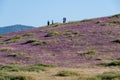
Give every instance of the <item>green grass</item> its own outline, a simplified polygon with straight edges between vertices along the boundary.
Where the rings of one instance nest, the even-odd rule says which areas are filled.
[[[101,74],[91,75],[87,75],[81,76],[76,80],[120,80],[120,72],[105,72]],[[92,74],[92,73],[91,72],[91,74]]]
[[[8,71],[20,71],[21,69],[21,67],[16,65],[0,65],[0,71],[5,71],[3,72]]]
[[[55,65],[51,64],[35,64],[35,66],[39,66],[46,67],[57,67]]]
[[[43,41],[41,40],[37,42],[32,43],[35,45],[45,45],[50,43],[50,41]]]
[[[88,50],[90,51],[80,53],[80,55],[93,55],[97,54],[97,51],[95,50]]]
[[[120,60],[114,60],[114,61],[107,63],[103,63],[100,65],[108,66],[106,67],[113,66],[120,66]]]
[[[51,68],[55,67],[55,65],[49,64],[36,64],[27,66],[13,65],[0,65],[0,71],[7,72],[13,72],[24,71],[33,72],[46,71],[48,69],[46,68]]]
[[[102,74],[96,76],[99,78],[101,79],[99,80],[120,80],[120,73],[118,72],[105,72]]]
[[[85,77],[82,76],[77,79],[78,80],[103,80],[95,76],[83,76]]]
[[[91,50],[87,52],[84,54],[93,55],[97,53],[95,50]]]
[[[65,77],[68,76],[80,76],[80,74],[76,72],[70,71],[66,71],[64,70],[59,72],[58,71],[57,76]]]
[[[45,35],[45,37],[50,37],[59,35],[60,33],[56,31],[52,31],[54,32],[51,32]]]
[[[12,43],[19,42],[22,37],[23,36],[14,36],[4,41],[5,45],[6,44]]]
[[[98,60],[111,60],[114,59],[110,56],[99,56],[95,59]]]
[[[10,74],[3,72],[5,73],[1,72],[0,73],[0,80],[35,80],[33,77],[24,75],[14,75]]]
[[[104,73],[96,75],[97,76],[87,76],[83,77],[83,76],[78,79],[79,80],[120,80],[120,73],[118,72],[104,72]]]
[[[30,36],[34,36],[33,35],[32,33],[26,33],[28,34],[18,35],[14,36],[4,41],[3,44],[8,44],[18,42],[22,39]]]
[[[66,36],[69,37],[75,37],[73,36],[77,35],[81,33],[78,31],[67,30],[63,30],[65,31],[61,32],[61,34]]]
[[[114,17],[119,18],[120,16],[120,14],[115,15],[111,16]]]
[[[117,24],[120,24],[120,21],[119,20],[115,20],[109,23]]]
[[[27,33],[20,36],[25,37],[33,36],[35,34],[31,33]]]
[[[29,58],[31,56],[26,53],[20,52],[18,53],[12,53],[7,56],[10,57],[24,57]]]
[[[15,50],[13,49],[15,48],[7,47],[2,47],[1,49],[0,47],[0,52],[7,52]]]
[[[31,39],[32,40],[28,40],[28,41],[24,43],[26,44],[30,44],[28,43],[35,45],[42,45],[40,46],[48,44],[51,42],[48,40],[43,40]]]

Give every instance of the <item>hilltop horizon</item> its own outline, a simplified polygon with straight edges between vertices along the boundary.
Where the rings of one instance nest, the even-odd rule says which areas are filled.
[[[1,0],[0,3],[0,11],[1,19],[0,26],[5,26],[19,23],[20,24],[30,25],[35,26],[45,26],[47,21],[50,20],[50,21],[53,20],[56,22],[62,22],[62,18],[65,17],[67,18],[67,21],[73,21],[86,19],[95,18],[99,17],[108,16],[120,13],[120,9],[119,5],[120,1],[116,0],[94,0],[90,1],[86,0],[79,1],[81,0],[69,0],[71,1],[66,0],[62,0],[58,1],[54,0],[50,1],[44,0],[41,1],[41,0],[32,1],[26,0],[27,1],[23,0],[18,1],[14,0]]]

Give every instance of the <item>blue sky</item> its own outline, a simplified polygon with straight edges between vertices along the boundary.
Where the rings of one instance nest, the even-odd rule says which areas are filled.
[[[29,25],[39,27],[37,26],[42,26],[46,25],[47,21],[50,20],[54,20],[54,22],[62,22],[62,18],[65,17],[66,17],[68,21],[80,20],[85,19],[94,18],[98,17],[107,16],[120,13],[120,0],[0,0],[0,27],[17,24]]]

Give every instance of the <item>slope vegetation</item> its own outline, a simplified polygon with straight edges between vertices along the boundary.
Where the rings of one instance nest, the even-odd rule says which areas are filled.
[[[119,61],[120,57],[120,14],[112,16],[86,20],[79,21],[75,22],[71,22],[63,24],[56,24],[48,26],[33,29],[29,30],[11,33],[3,35],[0,35],[0,63],[3,64],[30,64],[41,64],[39,63],[46,64],[53,64],[57,66],[66,67],[80,67],[86,65],[97,65],[110,62],[114,60],[115,60]]]

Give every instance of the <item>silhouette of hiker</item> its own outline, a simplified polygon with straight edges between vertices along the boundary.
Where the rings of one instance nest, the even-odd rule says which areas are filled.
[[[49,20],[47,23],[48,27],[50,24]]]
[[[52,24],[53,26],[54,22],[52,19]]]
[[[64,16],[63,21],[63,23],[66,23],[66,18]]]

